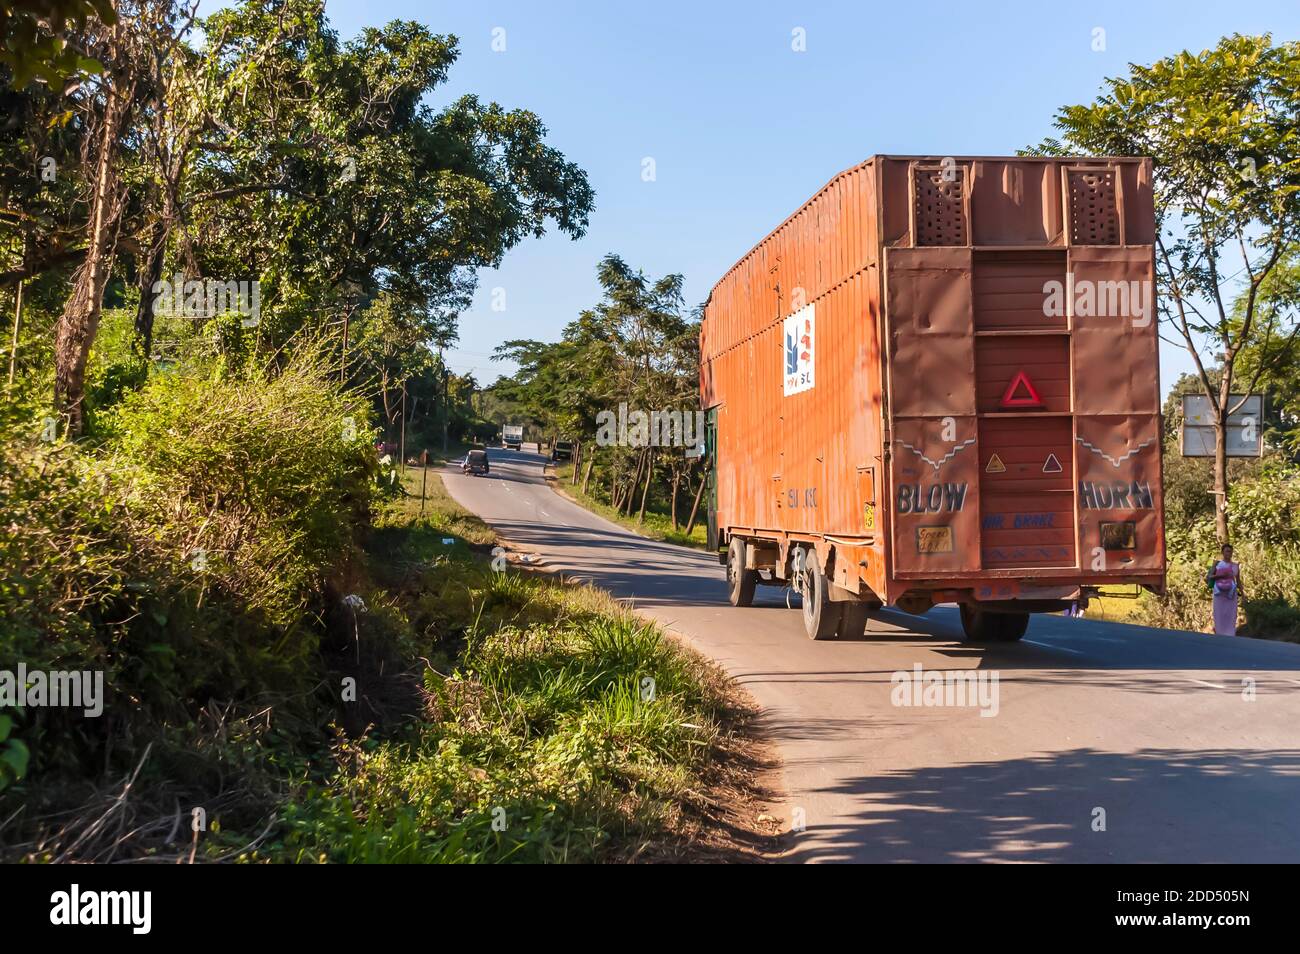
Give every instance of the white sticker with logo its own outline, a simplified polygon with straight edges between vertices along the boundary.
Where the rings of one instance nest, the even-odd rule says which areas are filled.
[[[811,389],[815,386],[815,304],[809,304],[783,320],[784,370],[784,395],[787,396]]]

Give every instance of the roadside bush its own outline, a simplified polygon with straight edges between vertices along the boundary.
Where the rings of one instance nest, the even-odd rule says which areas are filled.
[[[299,357],[275,375],[209,379],[194,373],[164,374],[124,400],[106,422],[109,474],[128,513],[154,550],[174,561],[190,564],[199,587],[216,588],[275,625],[294,627],[328,571],[350,557],[360,528],[366,525],[378,474],[364,402],[339,391],[327,378],[327,369],[310,357]]]
[[[5,417],[0,454],[0,618],[0,668],[104,670],[105,718],[85,719],[78,710],[41,708],[21,712],[7,728],[6,751],[18,738],[32,755],[24,779],[8,792],[32,813],[65,808],[94,790],[98,778],[131,771],[149,744],[153,755],[135,790],[147,789],[153,778],[172,786],[220,787],[274,761],[276,740],[296,739],[285,752],[325,744],[315,693],[324,671],[320,648],[327,583],[353,560],[374,500],[390,491],[379,483],[365,401],[339,390],[322,364],[309,357],[292,359],[274,375],[212,375],[192,365],[159,374],[98,419],[100,447],[45,442],[34,424]]]
[[[1257,478],[1242,482],[1233,487],[1230,494],[1230,510],[1233,536],[1244,541],[1254,542],[1270,547],[1293,547],[1300,543],[1300,469],[1286,464],[1272,464],[1261,471]]]

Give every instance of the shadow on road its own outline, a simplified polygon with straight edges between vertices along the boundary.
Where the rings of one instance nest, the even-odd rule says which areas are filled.
[[[1300,794],[1300,750],[1212,751],[1153,749],[1126,755],[1080,748],[1047,756],[887,772],[822,789],[851,796],[863,809],[846,825],[823,826],[809,816],[806,833],[796,834],[787,860],[935,862],[978,861],[1073,862],[1293,862],[1300,820],[1295,808]],[[1093,831],[1096,808],[1104,809],[1106,831]]]

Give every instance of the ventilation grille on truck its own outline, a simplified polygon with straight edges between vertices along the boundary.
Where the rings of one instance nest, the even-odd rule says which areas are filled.
[[[1115,171],[1110,169],[1092,169],[1088,170],[1070,170],[1068,174],[1071,245],[1119,245],[1120,241]]]
[[[915,246],[967,246],[966,185],[964,166],[950,166],[914,167],[914,198]]]

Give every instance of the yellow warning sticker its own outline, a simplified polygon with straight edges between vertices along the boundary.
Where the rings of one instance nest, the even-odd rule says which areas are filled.
[[[1007,470],[997,453],[993,453],[988,462],[985,469],[985,473],[1002,473]]]
[[[868,530],[875,530],[875,507],[871,504],[864,504],[863,512],[864,528]]]

